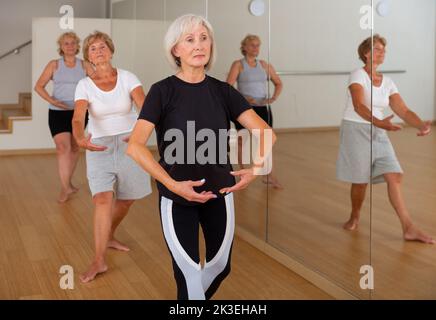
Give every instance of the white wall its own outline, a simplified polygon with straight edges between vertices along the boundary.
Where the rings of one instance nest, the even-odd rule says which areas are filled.
[[[435,119],[435,51],[436,17],[435,13],[436,7],[436,1],[432,0],[420,0],[418,6],[418,1],[404,0],[391,1],[391,13],[385,18],[375,15],[375,31],[387,39],[387,51],[384,66],[385,69],[404,69],[408,72],[404,74],[395,74],[391,76],[397,85],[401,94],[410,108],[411,108],[424,119]]]
[[[3,134],[0,138],[0,150],[29,149],[36,149],[55,148],[48,127],[48,111],[47,102],[39,97],[39,95],[32,91],[32,108],[33,118],[29,121],[14,121],[14,134]],[[58,58],[56,40],[64,30],[59,29],[58,18],[36,18],[33,20],[32,39],[32,70],[31,83],[34,84],[49,61]],[[77,18],[74,23],[75,31],[82,40],[91,32],[97,29],[110,34],[111,28],[109,19],[86,19]],[[51,92],[51,82],[46,88]]]
[[[104,18],[106,13],[106,0],[14,0],[0,0],[0,54],[3,54],[21,44],[26,42],[32,38],[32,18],[37,17],[60,17],[59,9],[64,4],[73,6],[75,17],[90,18]],[[16,103],[18,100],[18,92],[30,92],[32,87],[31,78],[31,46],[27,46],[21,50],[20,54],[16,55],[11,55],[0,60],[0,67],[3,76],[0,76],[0,104]]]
[[[160,80],[173,74],[164,56],[163,40],[168,24],[162,20],[136,20],[112,19],[112,37],[116,47],[116,51],[113,60],[113,65],[133,72],[140,80],[143,85],[145,92],[148,92],[152,84]],[[148,145],[156,145],[155,132],[149,139]]]
[[[314,72],[337,71],[348,72],[360,65],[356,53],[359,42],[370,35],[370,31],[360,29],[360,7],[370,2],[366,0],[337,0],[333,1],[311,0],[300,1],[294,0],[273,0],[271,7],[271,16],[275,18],[271,22],[271,43],[270,60],[277,71],[287,71]],[[298,76],[281,76],[284,86],[282,94],[277,102],[272,105],[274,123],[274,127],[279,128],[337,126],[339,123],[344,109],[347,75]]]
[[[368,0],[337,0],[333,1],[311,0],[272,0],[271,43],[271,61],[277,70],[308,71],[348,71],[362,65],[357,56],[357,46],[362,40],[370,35],[369,31],[362,31],[359,25],[360,15],[359,6],[368,4]],[[406,0],[391,1],[392,11],[388,17],[380,18],[375,14],[375,31],[385,36],[388,41],[386,61],[381,69],[389,70],[396,69],[405,69],[408,73],[388,75],[394,79],[407,102],[421,116],[426,119],[434,119],[435,33],[435,0],[421,0],[417,6],[416,1]],[[275,127],[305,127],[334,126],[339,124],[344,107],[347,76],[283,76],[284,90],[280,100],[273,105]]]
[[[261,17],[254,17],[248,11],[249,0],[208,0],[208,17],[214,27],[218,49],[218,61],[211,75],[224,80],[232,62],[240,58],[239,45],[241,39],[248,33],[259,34],[262,39],[261,58],[268,59],[268,42],[271,41],[270,59],[276,70],[305,71],[349,71],[361,65],[356,52],[358,44],[371,33],[360,29],[360,5],[369,4],[369,0],[336,0],[332,1],[316,0],[271,0],[271,39],[268,30],[268,13]],[[435,60],[436,40],[435,19],[436,5],[434,0],[420,0],[420,6],[413,5],[411,0],[390,1],[393,5],[391,14],[386,18],[375,17],[376,31],[388,38],[387,57],[383,69],[406,69],[406,74],[391,75],[411,108],[425,119],[435,119]],[[206,2],[202,0],[177,1],[167,0],[163,18],[155,20],[113,20],[110,29],[116,48],[113,65],[133,71],[142,81],[147,92],[151,84],[173,73],[165,61],[162,41],[169,22],[178,15],[191,12],[205,14]],[[273,105],[274,126],[278,128],[335,126],[339,124],[344,109],[347,76],[283,76],[284,88],[281,98]],[[45,132],[37,144],[26,142],[26,135],[21,139],[2,136],[0,140],[0,149],[46,148],[52,145],[45,118],[39,118],[37,128]],[[147,9],[151,16],[158,18],[162,13],[162,4],[155,0],[134,1],[135,17],[147,16]],[[51,30],[50,48],[45,57],[46,62],[55,52],[55,31]],[[15,128],[34,134],[35,124],[24,130],[29,122],[15,122]],[[90,23],[86,32],[98,28]],[[56,30],[57,26],[54,22],[52,27]],[[34,104],[34,110],[38,110],[38,106]],[[40,64],[38,71],[43,70]],[[40,97],[34,97],[35,102]]]
[[[194,0],[184,1],[166,0],[162,19],[171,21],[179,15],[191,12],[207,15],[203,12],[208,8],[207,16],[214,27],[218,52],[218,60],[215,68],[211,71],[211,75],[224,80],[233,61],[241,58],[239,47],[240,40],[248,33],[258,34],[263,41],[260,58],[267,60],[269,41],[271,46],[269,57],[272,64],[279,71],[337,71],[348,72],[362,65],[357,55],[357,47],[363,39],[370,36],[370,30],[360,29],[361,6],[370,4],[369,0],[271,0],[271,38],[269,38],[268,11],[261,17],[252,16],[247,9],[251,0],[207,0]],[[388,17],[382,18],[375,15],[375,32],[379,32],[388,38],[388,52],[386,62],[382,69],[405,69],[407,73],[390,75],[398,85],[409,106],[425,119],[434,119],[435,105],[434,93],[435,83],[435,0],[420,0],[419,7],[413,0],[396,0],[392,2],[392,11]],[[282,76],[284,90],[279,100],[273,105],[274,119],[274,127],[281,128],[337,126],[342,118],[346,95],[347,74],[332,76]],[[127,0],[123,7],[136,12],[135,16],[159,18],[162,13],[162,4],[152,0]],[[148,42],[134,41],[135,52],[146,52],[140,48]],[[415,49],[420,51],[419,59],[412,59]],[[158,43],[151,34],[147,41]],[[144,83],[152,81],[154,77],[150,76]],[[147,59],[157,59],[149,55]],[[160,32],[153,36],[160,37]]]

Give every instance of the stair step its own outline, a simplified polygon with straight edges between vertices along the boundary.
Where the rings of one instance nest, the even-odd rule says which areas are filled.
[[[18,104],[0,104],[0,109],[19,109],[23,107]]]
[[[12,133],[13,120],[31,120],[32,118],[31,97],[31,93],[19,93],[19,99],[18,104],[0,104],[0,134],[5,133]]]
[[[2,120],[0,120],[0,133],[10,133],[12,132],[11,128],[8,127],[8,123],[6,121]]]
[[[22,109],[6,109],[4,110],[3,111],[3,118],[6,122],[7,119],[16,120],[24,120],[31,119],[31,115],[27,112]]]

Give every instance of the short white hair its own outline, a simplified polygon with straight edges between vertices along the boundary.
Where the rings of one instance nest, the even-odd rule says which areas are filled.
[[[208,62],[205,66],[206,71],[210,70],[213,66],[215,62],[216,58],[216,48],[214,38],[214,34],[213,29],[211,25],[206,19],[201,16],[192,14],[188,14],[179,17],[170,25],[164,39],[164,44],[166,57],[168,61],[172,68],[179,70],[181,66],[180,59],[174,56],[173,51],[174,47],[178,44],[183,35],[189,32],[195,28],[201,25],[207,29],[209,36],[211,40],[211,44],[210,57]]]

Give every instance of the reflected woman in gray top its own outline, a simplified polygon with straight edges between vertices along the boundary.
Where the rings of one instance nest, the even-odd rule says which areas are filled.
[[[71,194],[79,190],[73,186],[71,181],[79,156],[79,148],[72,135],[72,127],[71,123],[74,111],[74,95],[77,83],[88,74],[94,73],[92,67],[87,63],[76,57],[80,49],[80,40],[74,32],[65,32],[58,39],[58,52],[61,58],[50,61],[45,68],[36,83],[34,90],[45,100],[49,103],[49,128],[55,144],[57,153],[58,170],[61,182],[61,190],[58,198],[58,202],[62,203],[66,202]],[[44,89],[51,79],[53,82],[53,94],[51,95]]]
[[[283,86],[280,78],[271,64],[268,64],[266,61],[257,59],[260,49],[261,42],[259,36],[248,34],[241,42],[241,52],[244,58],[239,60],[234,61],[228,74],[227,83],[234,85],[237,81],[237,88],[240,92],[247,100],[251,105],[253,109],[270,127],[273,127],[273,121],[270,106],[280,95]],[[272,170],[267,179],[266,176],[262,182],[270,184],[275,188],[281,189],[282,187],[277,178],[273,174]],[[242,139],[238,138],[238,162],[243,169],[242,158]],[[268,94],[268,80],[271,80],[274,86],[274,93],[269,99]],[[237,130],[244,129],[239,123],[234,123]]]

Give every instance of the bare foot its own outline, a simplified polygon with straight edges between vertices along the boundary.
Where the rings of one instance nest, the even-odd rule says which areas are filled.
[[[429,236],[413,225],[409,227],[408,227],[404,233],[404,239],[407,241],[419,241],[428,244],[435,244],[436,242],[433,238]]]
[[[58,202],[60,203],[64,203],[69,200],[69,196],[75,192],[71,189],[67,189],[69,190],[61,190],[61,191],[58,198]]]
[[[127,252],[131,249],[124,244],[113,238],[114,239],[109,240],[108,243],[107,247],[110,248],[112,248],[118,250]]]
[[[87,271],[80,275],[80,279],[82,283],[86,283],[91,281],[99,274],[106,272],[108,268],[106,264],[103,262],[93,262]]]
[[[347,230],[352,231],[357,229],[358,227],[358,222],[359,222],[358,218],[351,217],[343,226],[344,229]]]

